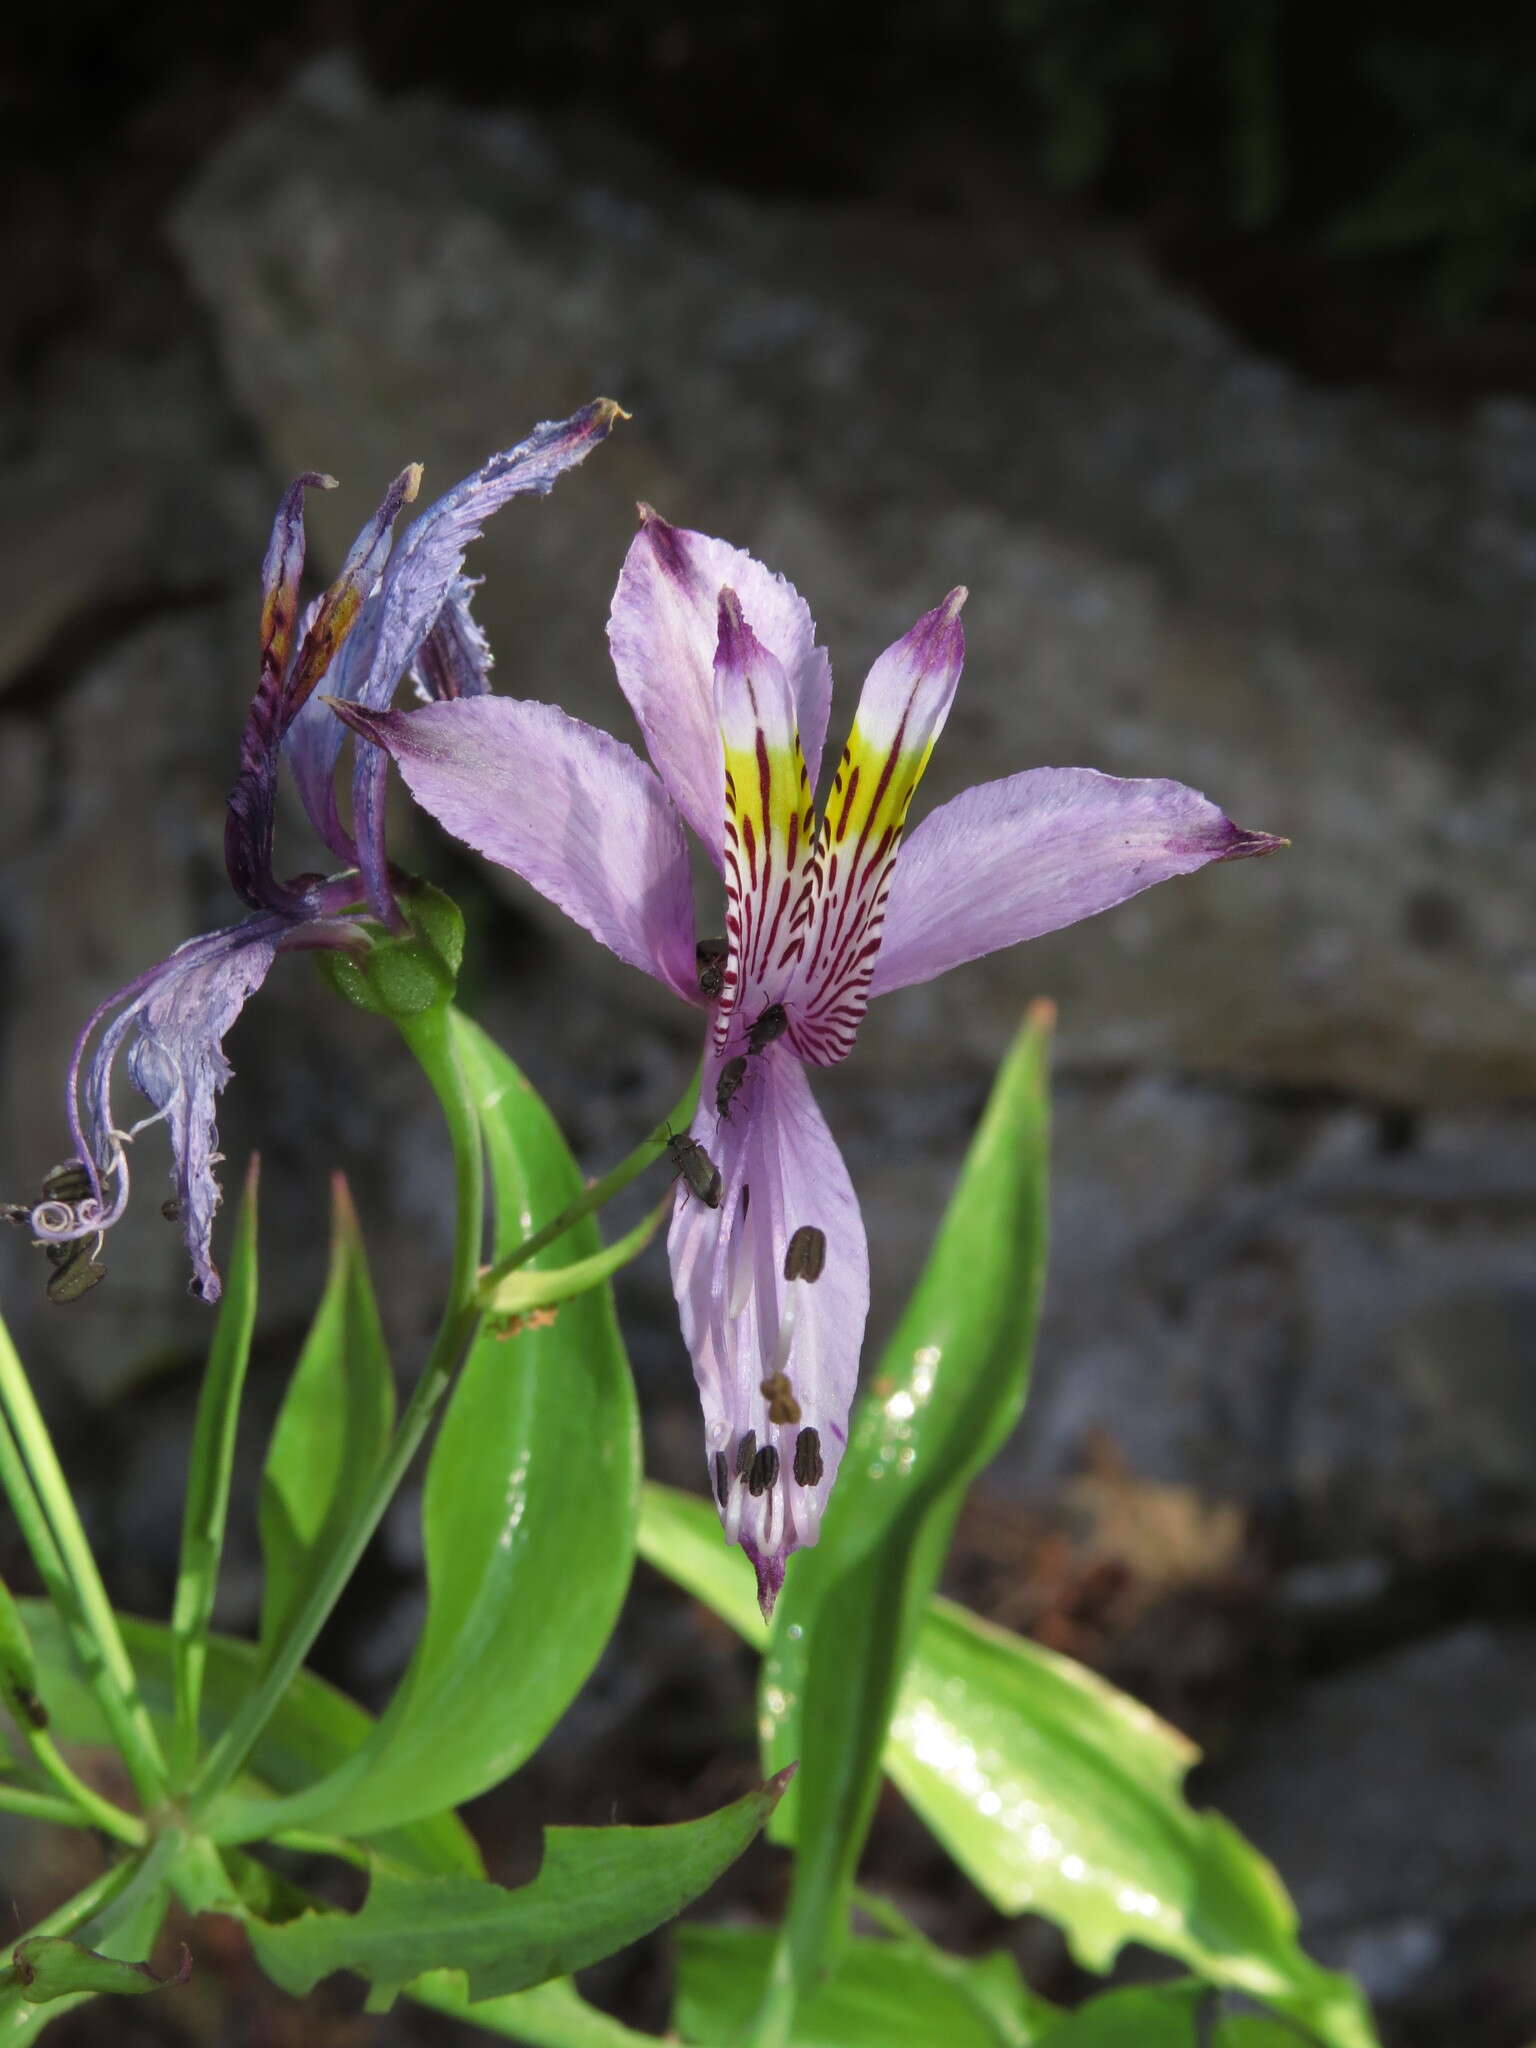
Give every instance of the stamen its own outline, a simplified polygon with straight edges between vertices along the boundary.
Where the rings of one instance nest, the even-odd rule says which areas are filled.
[[[756,1434],[754,1430],[748,1430],[738,1444],[736,1459],[736,1473],[738,1477],[747,1477],[753,1465],[757,1449]]]
[[[745,1227],[750,1192],[744,1186],[735,1229],[729,1249],[727,1311],[732,1321],[742,1314],[751,1291],[754,1272],[752,1246]]]
[[[724,1451],[717,1451],[714,1460],[714,1475],[717,1500],[720,1507],[725,1508],[729,1485],[729,1470]]]
[[[801,1279],[814,1283],[820,1276],[824,1268],[826,1255],[826,1234],[816,1226],[802,1225],[794,1231],[787,1246],[783,1270],[786,1282]]]
[[[752,1462],[748,1476],[748,1489],[753,1498],[758,1498],[774,1486],[778,1476],[780,1460],[778,1451],[772,1445],[766,1445],[758,1450]]]
[[[802,1412],[788,1375],[779,1371],[760,1382],[760,1391],[768,1404],[768,1421],[776,1426],[799,1424]]]
[[[812,1426],[799,1431],[796,1441],[793,1464],[793,1477],[800,1487],[814,1487],[821,1483],[824,1473],[824,1464],[820,1447],[819,1431]]]
[[[792,1286],[786,1292],[775,1350],[766,1378],[776,1379],[785,1375],[791,1351],[798,1310],[799,1290]]]

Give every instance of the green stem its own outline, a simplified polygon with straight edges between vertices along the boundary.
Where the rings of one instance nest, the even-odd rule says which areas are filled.
[[[488,1298],[481,1292],[482,1305],[488,1313],[498,1316],[522,1315],[567,1300],[602,1283],[643,1252],[672,1209],[674,1197],[669,1193],[628,1233],[600,1251],[567,1266],[505,1276]]]
[[[93,1824],[72,1800],[7,1784],[0,1783],[0,1811],[66,1826],[85,1827]]]
[[[299,1828],[279,1830],[266,1838],[273,1847],[297,1853],[331,1858],[345,1862],[366,1871],[373,1867],[374,1857],[370,1850],[346,1838]]]
[[[27,1938],[69,1936],[94,1916],[100,1913],[128,1887],[138,1868],[137,1859],[127,1859],[110,1866],[72,1897],[27,1930]]]
[[[149,1836],[143,1820],[126,1812],[94,1790],[71,1769],[46,1731],[39,1728],[23,1727],[22,1731],[40,1767],[75,1811],[73,1824],[90,1825],[128,1845],[143,1846]]]
[[[10,1427],[0,1431],[0,1474],[51,1599],[72,1623],[86,1672],[142,1802],[151,1808],[165,1792],[165,1765],[155,1733],[139,1693],[137,1679],[45,1423],[6,1327],[0,1322],[0,1402]]]
[[[188,1794],[186,1813],[196,1822],[241,1769],[332,1612],[424,1438],[481,1316],[475,1300],[483,1229],[483,1173],[478,1113],[452,1048],[450,1012],[445,1005],[397,1022],[444,1108],[453,1154],[457,1209],[450,1299],[425,1367],[371,1485],[311,1585],[254,1689],[207,1757]]]
[[[588,1187],[548,1223],[487,1269],[479,1281],[479,1300],[490,1306],[500,1282],[610,1200],[660,1157],[660,1149],[670,1132],[687,1130],[697,1102],[700,1075],[697,1069],[686,1091],[672,1110],[614,1169]]]

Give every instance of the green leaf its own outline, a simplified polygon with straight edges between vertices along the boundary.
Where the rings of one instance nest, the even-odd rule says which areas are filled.
[[[252,1758],[252,1789],[259,1785],[283,1794],[304,1785],[343,1762],[361,1746],[375,1725],[368,1713],[307,1671],[295,1681],[263,1733]],[[40,1686],[48,1698],[53,1733],[62,1744],[108,1746],[111,1738],[93,1691],[80,1675],[66,1633],[51,1605],[42,1599],[18,1602],[38,1659]],[[480,1858],[472,1837],[454,1814],[443,1813],[368,1838],[377,1852],[399,1866],[427,1873],[481,1872]],[[216,1728],[227,1724],[252,1687],[260,1667],[256,1646],[214,1634],[208,1638],[204,1685],[205,1716]],[[123,1636],[138,1676],[141,1694],[157,1728],[169,1726],[172,1703],[172,1656],[170,1631],[161,1625],[119,1615]]]
[[[505,1338],[483,1332],[467,1355],[432,1453],[422,1502],[429,1613],[412,1662],[370,1741],[328,1782],[270,1812],[232,1805],[220,1816],[220,1838],[318,1822],[338,1833],[370,1832],[460,1803],[507,1777],[535,1750],[584,1682],[611,1633],[632,1569],[641,1452],[633,1387],[608,1288],[589,1289]],[[580,1192],[583,1180],[556,1124],[518,1069],[476,1026],[454,1018],[454,1046],[480,1109],[495,1197],[498,1256]],[[555,1267],[601,1248],[596,1220],[587,1216],[539,1258]]]
[[[1316,1966],[1297,1945],[1295,1910],[1270,1864],[1218,1815],[1192,1810],[1182,1794],[1183,1779],[1199,1754],[1194,1745],[1136,1701],[1071,1660],[936,1598],[931,1601],[897,1697],[882,1760],[887,1773],[971,1880],[1005,1913],[1037,1912],[1057,1922],[1083,1968],[1105,1971],[1127,1940],[1176,1956],[1214,1983],[1264,1997],[1342,2048],[1367,2048],[1376,2038],[1355,1985]],[[648,1560],[702,1600],[758,1648],[765,1642],[749,1565],[722,1541],[713,1507],[703,1500],[648,1484],[643,1497],[639,1547]]]
[[[37,2006],[74,1993],[138,1995],[188,1981],[192,1965],[191,1951],[184,1944],[180,1969],[165,1978],[157,1975],[146,1963],[120,1960],[58,1937],[35,1937],[20,1941],[13,1952],[12,1967],[25,2000]]]
[[[308,1589],[315,1559],[325,1555],[350,1521],[387,1446],[394,1421],[394,1385],[355,1209],[343,1176],[333,1178],[330,1267],[326,1287],[279,1411],[263,1471],[259,1525],[265,1566],[260,1636],[264,1647],[275,1643]]]
[[[466,1972],[471,2002],[497,1998],[587,1966],[643,1937],[709,1888],[759,1831],[783,1786],[778,1780],[703,1819],[664,1828],[547,1829],[542,1867],[536,1881],[513,1892],[467,1876],[404,1880],[382,1871],[374,1875],[365,1905],[355,1914],[315,1912],[275,1927],[251,1926],[251,1939],[261,1964],[280,1986],[299,1996],[336,1970],[352,1970],[370,1980],[377,2010],[422,1972],[446,1968]]]
[[[1221,2016],[1220,1994],[1195,1982],[1178,1984],[1111,1992],[1095,1998],[1062,2019],[1042,2036],[1042,2048],[1304,2048],[1295,2026],[1260,2015]]]
[[[950,1956],[925,1944],[853,1938],[847,1943],[834,1970],[798,2008],[786,2048],[917,2048],[1031,2048],[1043,2039],[1058,2014],[1025,1991],[1012,1958],[1000,1953],[977,1961]],[[774,1936],[765,1932],[684,1925],[677,1929],[678,1969],[674,2024],[686,2042],[719,2042],[740,2039],[760,2004],[774,1955]]]
[[[137,1964],[149,1955],[162,1926],[169,1901],[169,1887],[161,1873],[169,1853],[151,1850],[110,1904],[75,1929],[100,1957]],[[91,2000],[97,1993],[85,1990],[66,1992],[40,2007],[18,1981],[0,1985],[0,2043],[5,2048],[27,2048],[56,2019]]]
[[[258,1160],[251,1159],[237,1221],[229,1269],[200,1390],[184,1505],[180,1558],[171,1625],[174,1660],[175,1708],[170,1753],[173,1774],[185,1775],[196,1762],[207,1635],[215,1596],[226,1525],[240,1404],[250,1353],[257,1303]]]
[[[847,1898],[878,1790],[885,1730],[967,1486],[1007,1437],[1025,1400],[1045,1261],[1049,1009],[1036,1007],[999,1073],[932,1252],[874,1381],[855,1411],[850,1440],[816,1548],[797,1557],[780,1600],[759,1690],[765,1754],[776,1766],[798,1755],[802,1767],[793,1811],[774,1836],[796,1827],[798,1852],[785,1932],[797,1982],[808,1986],[835,1948],[846,1920]]]
[[[413,2001],[533,2048],[656,2048],[656,2037],[635,2031],[586,2003],[568,1978],[557,1978],[520,1993],[471,2004],[461,1972],[435,1971],[413,1981],[405,1994]]]

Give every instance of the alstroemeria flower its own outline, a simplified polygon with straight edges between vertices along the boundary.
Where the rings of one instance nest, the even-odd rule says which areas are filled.
[[[343,732],[319,694],[381,709],[391,702],[403,674],[412,669],[424,694],[449,699],[471,698],[485,689],[490,656],[469,612],[462,557],[486,518],[514,496],[545,492],[607,435],[619,408],[600,399],[563,422],[541,424],[522,444],[497,455],[431,506],[394,545],[393,522],[420,486],[420,466],[403,470],[355,542],[339,577],[298,619],[298,595],[305,554],[303,503],[307,489],[333,487],[333,480],[310,472],[296,480],[280,503],[263,568],[260,677],[241,740],[239,773],[230,795],[225,847],[229,880],[252,914],[235,925],[190,941],[100,1005],[75,1046],[69,1070],[68,1119],[77,1160],[50,1175],[41,1200],[9,1208],[70,1272],[123,1215],[129,1195],[128,1143],[148,1126],[165,1121],[172,1142],[174,1199],[194,1271],[191,1291],[212,1302],[221,1292],[209,1245],[218,1196],[216,1102],[231,1073],[221,1042],[282,949],[367,943],[354,917],[360,902],[392,930],[403,927],[383,843],[382,779],[388,765],[374,748],[359,748],[352,785],[353,832],[343,827],[336,802],[335,775]],[[278,771],[285,756],[315,832],[350,872],[328,879],[312,872],[280,880],[272,864]],[[113,1113],[113,1079],[120,1055],[151,1112],[124,1130]]]
[[[382,715],[346,710],[347,721],[393,756],[415,798],[459,838],[519,874],[618,955],[709,1013],[700,1107],[690,1135],[708,1163],[686,1152],[669,1242],[674,1286],[703,1407],[708,1475],[726,1534],[752,1558],[765,1613],[771,1608],[792,1550],[813,1543],[845,1443],[870,1290],[864,1226],[842,1157],[811,1094],[806,1069],[846,1058],[870,998],[1109,908],[1155,883],[1222,860],[1267,853],[1284,842],[1238,828],[1199,793],[1169,780],[1120,780],[1085,769],[1035,769],[971,789],[903,835],[909,804],[952,702],[964,654],[958,589],[877,659],[866,681],[846,748],[819,815],[813,800],[830,707],[830,670],[805,603],[789,584],[726,543],[672,527],[647,510],[620,577],[610,620],[611,654],[654,765],[614,738],[545,704],[484,697]],[[724,942],[698,945],[685,823],[700,839],[724,882]]]

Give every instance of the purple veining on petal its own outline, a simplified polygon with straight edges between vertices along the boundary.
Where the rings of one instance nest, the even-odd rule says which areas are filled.
[[[397,764],[415,800],[453,834],[517,874],[627,962],[655,976],[690,1002],[699,1002],[691,873],[681,822],[654,772],[621,742],[546,704],[489,696],[398,712],[373,713],[356,706],[335,706],[338,715]]]
[[[1270,853],[1287,842],[1238,828],[1199,792],[1172,780],[1122,780],[1085,768],[1040,768],[972,788],[933,812],[909,834],[896,865],[886,908],[883,941],[874,969],[873,994],[925,981],[959,964],[1096,915],[1153,885],[1218,861]]]

